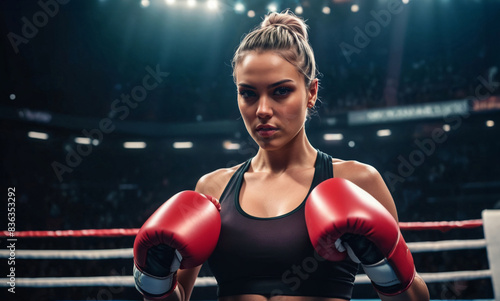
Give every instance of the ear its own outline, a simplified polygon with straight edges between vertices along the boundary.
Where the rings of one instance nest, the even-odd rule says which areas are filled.
[[[314,107],[315,103],[317,99],[318,87],[318,79],[314,79],[309,86],[307,96],[308,94],[307,103],[307,107],[310,108]]]

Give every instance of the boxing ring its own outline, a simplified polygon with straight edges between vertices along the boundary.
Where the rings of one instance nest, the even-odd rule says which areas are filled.
[[[436,230],[444,232],[454,229],[483,228],[484,238],[479,239],[408,242],[409,247],[413,254],[428,252],[434,252],[479,249],[486,249],[489,263],[489,269],[441,272],[433,273],[419,273],[427,284],[452,281],[464,281],[482,279],[491,279],[495,299],[480,299],[484,301],[500,300],[500,210],[483,210],[482,219],[474,220],[443,222],[400,222],[400,228],[405,231]],[[91,250],[27,250],[17,249],[13,251],[8,249],[0,250],[0,258],[7,260],[14,255],[16,260],[93,260],[126,259],[132,264],[133,252],[132,248]],[[30,288],[87,287],[134,287],[134,280],[132,275],[100,276],[88,277],[42,277],[28,278],[22,277],[22,272],[18,272],[15,277],[15,289]],[[90,230],[41,231],[27,231],[15,232],[15,237],[9,236],[10,232],[5,231],[1,232],[2,240],[10,240],[23,238],[92,237],[134,237],[139,229],[92,229]],[[198,277],[195,283],[195,288],[210,287],[217,286],[214,277]],[[0,278],[0,289],[6,291],[12,283],[7,274],[1,273],[5,278]],[[356,284],[370,284],[367,275],[361,274],[356,277]]]

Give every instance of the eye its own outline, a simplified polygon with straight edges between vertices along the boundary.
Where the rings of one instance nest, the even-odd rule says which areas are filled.
[[[283,87],[279,87],[274,90],[274,95],[281,96],[286,96],[290,94],[293,90],[291,88],[282,86]]]
[[[251,98],[256,96],[256,93],[254,91],[246,89],[241,89],[243,90],[239,90],[238,93],[242,98],[246,99]]]

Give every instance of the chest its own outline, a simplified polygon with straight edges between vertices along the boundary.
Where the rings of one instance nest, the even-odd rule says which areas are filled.
[[[221,212],[222,225],[221,232],[214,257],[224,261],[226,266],[245,268],[246,273],[257,276],[263,273],[268,276],[279,276],[287,269],[295,264],[299,264],[302,259],[312,254],[313,249],[310,243],[304,216],[304,206],[300,206],[287,215],[275,218],[257,218],[248,216],[239,211],[237,207],[229,205],[223,208]]]
[[[238,197],[239,204],[244,212],[255,217],[274,217],[283,215],[292,211],[300,205],[305,199],[309,193],[314,175],[314,168],[286,173],[276,176],[259,173],[246,173]]]

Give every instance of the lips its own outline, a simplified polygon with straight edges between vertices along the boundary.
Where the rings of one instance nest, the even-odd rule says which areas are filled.
[[[263,124],[259,125],[258,125],[256,129],[257,132],[260,136],[265,138],[270,137],[276,133],[279,129],[277,127],[269,125]]]

